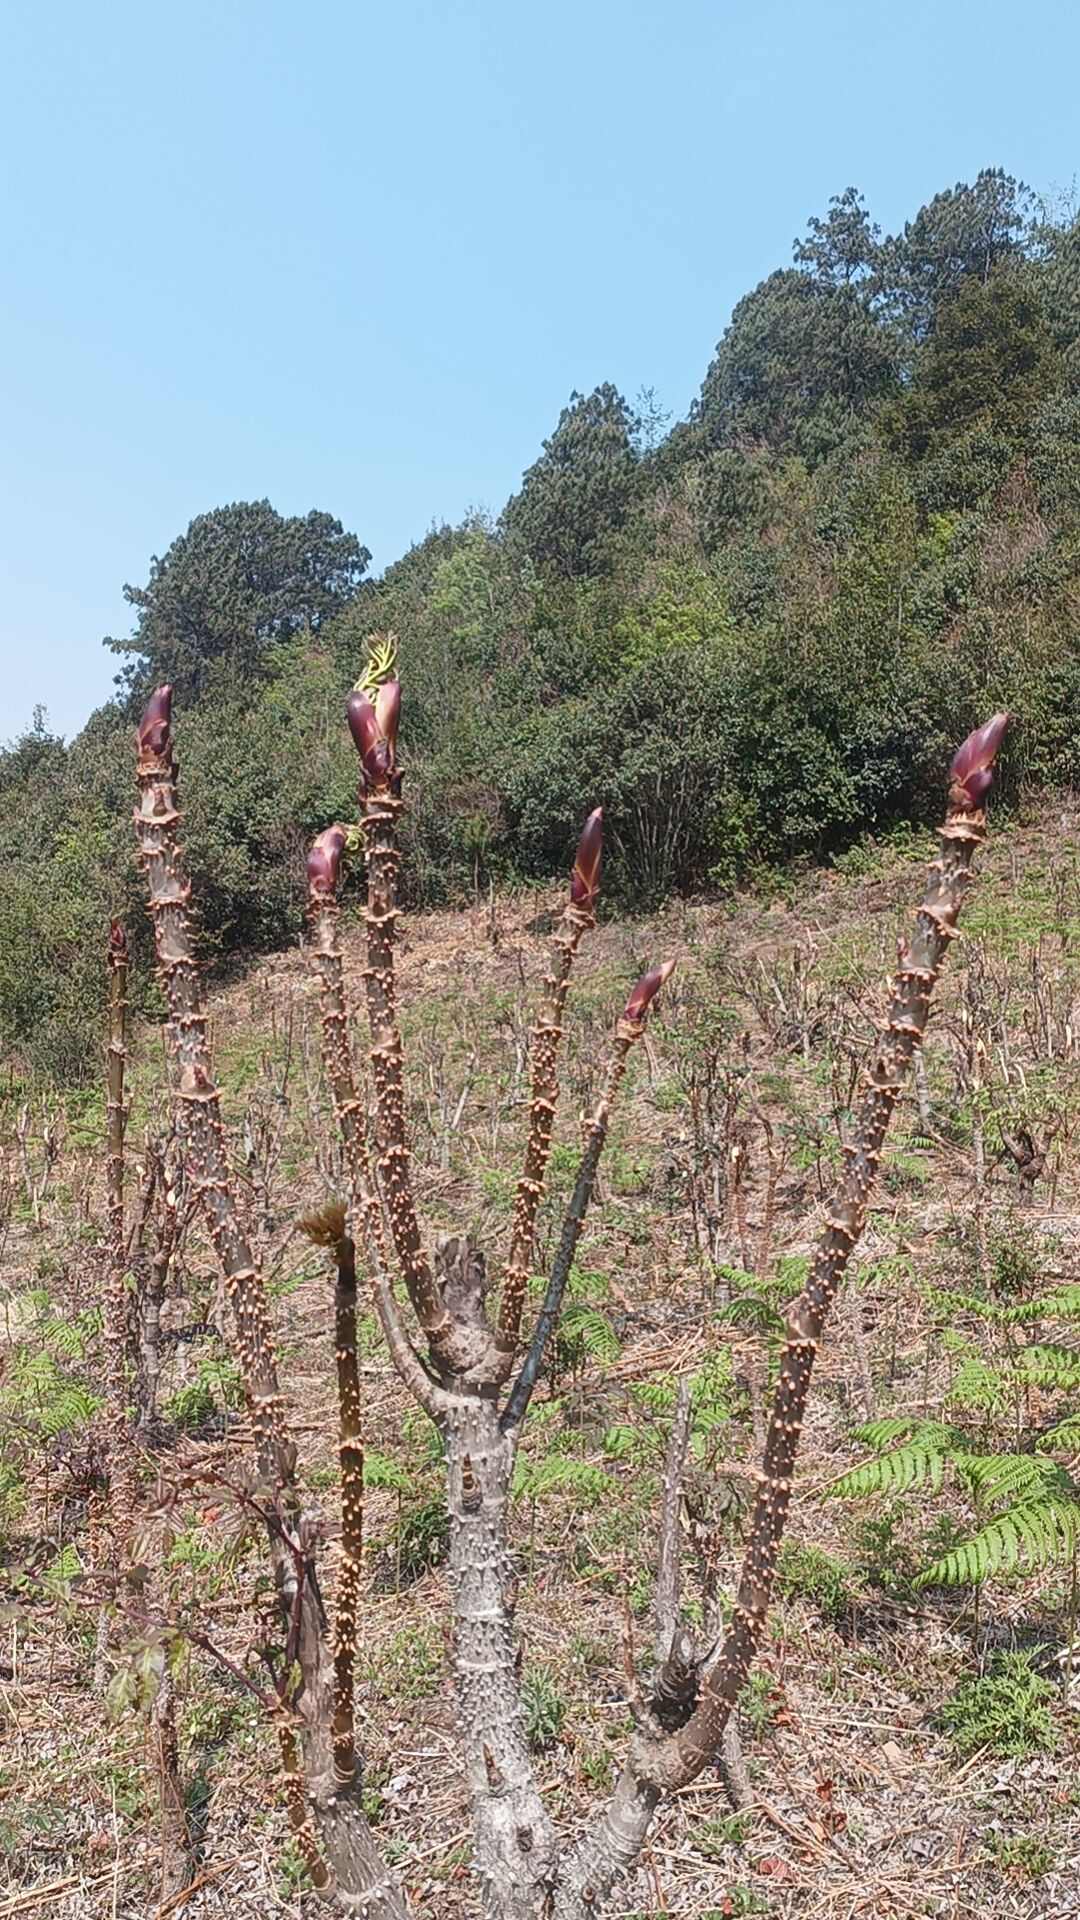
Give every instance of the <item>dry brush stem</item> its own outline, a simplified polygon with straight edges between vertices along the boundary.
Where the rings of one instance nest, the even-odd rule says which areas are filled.
[[[335,1769],[340,1780],[351,1781],[356,1771],[353,1676],[356,1653],[363,1542],[363,1462],[362,1409],[358,1368],[356,1303],[357,1284],[353,1241],[343,1233],[335,1250],[337,1273],[335,1308],[335,1335],[339,1404],[339,1455],[342,1513],[342,1564],[338,1590],[334,1645],[335,1686],[333,1724]]]
[[[985,836],[984,799],[1007,716],[998,715],[963,745],[953,763],[948,812],[910,942],[901,940],[888,1020],[868,1076],[853,1138],[845,1149],[846,1166],[829,1207],[806,1287],[788,1312],[788,1329],[732,1623],[717,1653],[702,1669],[696,1702],[680,1727],[661,1740],[644,1730],[638,1735],[612,1797],[599,1819],[586,1831],[560,1872],[553,1909],[556,1920],[591,1920],[620,1874],[634,1866],[660,1798],[689,1784],[720,1754],[725,1729],[765,1630],[767,1611],[791,1493],[798,1445],[813,1368],[828,1311],[863,1228],[884,1141],[902,1081],[925,1031],[930,998],[968,886],[973,855]]]
[[[332,1691],[312,1563],[317,1520],[301,1514],[295,1478],[295,1449],[288,1434],[271,1335],[263,1277],[244,1231],[231,1175],[209,1047],[204,999],[190,922],[190,889],[179,845],[179,815],[171,734],[171,690],[164,686],[152,696],[138,731],[136,835],[145,875],[159,968],[168,1006],[167,1041],[178,1128],[191,1188],[199,1200],[224,1274],[234,1322],[237,1353],[254,1431],[258,1472],[265,1491],[268,1534],[278,1599],[302,1679],[293,1703],[303,1729],[307,1785],[329,1871],[328,1881],[341,1907],[368,1920],[404,1920],[406,1908],[376,1849],[359,1800],[358,1784],[343,1785],[335,1777],[330,1731]]]
[[[127,1587],[139,1496],[134,1433],[130,1402],[135,1388],[132,1367],[132,1327],[127,1284],[128,1265],[125,1214],[125,1175],[128,946],[124,927],[114,918],[110,924],[107,954],[109,978],[106,1077],[108,1276],[105,1303],[106,1368],[111,1419],[108,1447],[108,1487],[113,1556],[112,1571],[122,1606],[126,1603],[128,1631],[145,1629],[147,1615],[146,1593],[136,1586]],[[150,1709],[148,1731],[157,1781],[161,1831],[161,1895],[164,1899],[187,1885],[192,1858],[175,1725],[175,1702],[171,1679],[166,1671]],[[109,1613],[104,1609],[99,1621],[94,1678],[98,1686],[105,1684]]]

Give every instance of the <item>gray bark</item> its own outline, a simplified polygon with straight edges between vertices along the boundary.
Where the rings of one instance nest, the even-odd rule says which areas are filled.
[[[506,1549],[506,1518],[514,1449],[512,1437],[500,1432],[495,1398],[457,1393],[440,1420],[446,1444],[451,1537],[450,1571],[454,1614],[454,1668],[462,1742],[475,1825],[475,1860],[486,1912],[503,1920],[532,1920],[540,1913],[554,1874],[555,1838],[536,1784],[519,1693],[511,1605],[512,1581]]]

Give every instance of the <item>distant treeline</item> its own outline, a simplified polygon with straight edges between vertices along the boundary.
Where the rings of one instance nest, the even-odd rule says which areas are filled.
[[[372,630],[397,633],[405,692],[409,886],[415,903],[457,901],[489,883],[563,870],[584,813],[603,801],[608,823],[607,900],[651,901],[673,890],[720,889],[792,857],[824,858],[860,836],[934,811],[949,747],[996,706],[1015,711],[1005,785],[1073,783],[1080,761],[1080,223],[1073,209],[1049,209],[1002,170],[940,193],[897,234],[883,238],[854,188],[836,197],[780,268],[738,302],[688,419],[672,425],[647,393],[632,404],[610,385],[571,399],[498,521],[440,527],[372,582],[367,548],[326,512],[283,520],[266,501],[222,507],[197,518],[127,595],[136,620],[130,636],[107,643],[124,657],[119,693],[66,748],[42,721],[0,755],[0,1053],[20,1069],[72,1079],[93,1067],[106,916],[119,910],[141,925],[130,835],[132,715],[149,686],[167,677],[175,686],[189,849],[210,957],[282,944],[300,928],[303,847],[330,819],[352,817],[356,766],[341,710]]]

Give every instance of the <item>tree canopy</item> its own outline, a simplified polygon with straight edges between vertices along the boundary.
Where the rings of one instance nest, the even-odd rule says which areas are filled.
[[[168,679],[182,697],[198,698],[215,666],[223,662],[242,675],[266,669],[273,644],[305,628],[315,632],[355,597],[370,562],[370,552],[329,513],[313,511],[303,516],[281,517],[267,500],[235,503],[197,516],[161,557],[152,557],[146,586],[125,585],[123,594],[138,616],[131,636],[105,642],[116,652],[136,656],[127,676],[136,687]]]

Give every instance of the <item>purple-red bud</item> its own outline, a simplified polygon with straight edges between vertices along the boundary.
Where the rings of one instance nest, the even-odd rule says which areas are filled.
[[[972,732],[957,751],[951,766],[950,804],[956,808],[972,811],[980,806],[992,783],[994,760],[1011,716],[1007,712],[998,712],[982,727]]]
[[[375,705],[375,715],[380,737],[388,746],[391,764],[395,753],[401,708],[401,684],[397,677],[381,682],[376,694]]]
[[[168,749],[170,741],[172,689],[171,685],[165,684],[156,689],[150,697],[137,730],[137,739],[140,755],[163,756]]]
[[[346,832],[340,824],[334,824],[326,829],[316,838],[308,854],[306,866],[309,893],[313,895],[333,895],[338,885],[341,859],[346,843]]]
[[[570,895],[572,904],[588,912],[592,911],[598,895],[603,846],[603,810],[599,806],[589,816],[579,840],[571,881]]]
[[[401,684],[396,678],[382,683],[377,690],[374,704],[366,693],[356,690],[350,694],[347,704],[347,718],[354,742],[360,755],[365,778],[369,786],[380,786],[389,782],[395,771],[395,752],[401,704]]]
[[[356,747],[362,760],[366,759],[380,737],[374,705],[366,693],[354,690],[348,697],[347,706],[348,724]]]
[[[675,969],[676,961],[670,960],[642,975],[631,992],[624,1010],[624,1017],[627,1021],[640,1022],[657,994]]]

